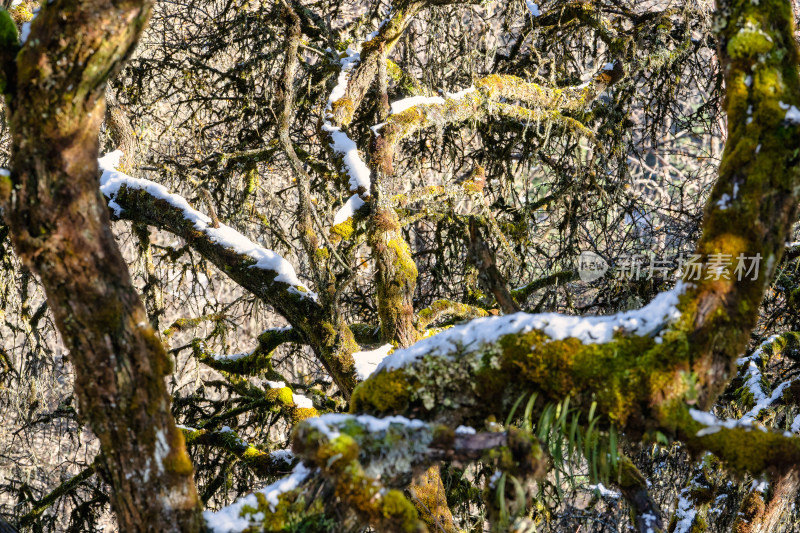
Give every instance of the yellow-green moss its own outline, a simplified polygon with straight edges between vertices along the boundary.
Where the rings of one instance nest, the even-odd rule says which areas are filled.
[[[347,240],[351,238],[355,231],[352,218],[348,218],[347,220],[336,225],[331,228],[331,234],[337,236],[342,239]]]
[[[355,440],[350,436],[346,434],[341,434],[331,441],[318,447],[314,460],[317,464],[326,465],[327,470],[334,470],[345,467],[348,462],[358,459],[359,447]]]
[[[402,531],[412,533],[419,530],[417,519],[417,512],[413,505],[405,497],[402,492],[392,489],[387,492],[382,499],[381,504],[381,513],[385,519],[395,523],[402,524]]]
[[[432,466],[426,472],[415,479],[410,488],[415,498],[415,505],[420,517],[426,524],[431,531],[443,531],[447,533],[455,532],[452,515],[448,506],[444,487],[439,472],[439,466]]]
[[[408,243],[401,237],[390,239],[387,244],[390,249],[394,251],[396,259],[395,265],[398,271],[402,276],[404,281],[411,284],[415,283],[418,275],[418,271],[415,263],[412,257]]]
[[[10,197],[13,186],[13,182],[9,176],[4,176],[0,175],[0,202],[5,202]]]
[[[265,391],[265,395],[268,400],[274,402],[279,403],[285,406],[289,406],[294,404],[293,399],[293,395],[292,390],[288,387],[284,387],[280,388],[273,388]]]
[[[764,32],[758,29],[755,28],[751,29],[742,29],[729,40],[727,47],[728,54],[734,59],[753,58],[760,54],[765,54],[772,50],[774,45],[771,38]]]
[[[401,369],[388,372],[383,371],[373,375],[367,380],[358,385],[351,396],[350,412],[354,413],[370,411],[375,411],[381,413],[402,413],[408,405],[411,394],[410,384],[405,374]]]
[[[190,458],[186,450],[185,440],[182,432],[176,429],[170,432],[170,451],[163,460],[163,465],[166,471],[179,475],[190,475],[193,471],[193,466]]]
[[[313,418],[319,416],[319,412],[314,408],[306,408],[294,407],[291,412],[291,419],[293,424],[297,424],[297,423],[309,418]]]

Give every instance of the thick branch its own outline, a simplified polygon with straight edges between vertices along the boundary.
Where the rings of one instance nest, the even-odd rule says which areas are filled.
[[[324,310],[315,300],[312,293],[301,284],[290,265],[272,251],[263,249],[223,224],[219,229],[209,228],[207,217],[191,208],[182,197],[170,194],[161,186],[145,180],[139,180],[115,173],[114,179],[121,180],[112,187],[110,177],[103,189],[113,199],[111,206],[118,210],[118,217],[164,229],[186,240],[189,245],[238,284],[275,309],[289,322],[312,348],[346,397],[357,383],[351,354],[357,350],[348,329],[340,329],[338,335],[331,336],[322,325],[328,323]]]

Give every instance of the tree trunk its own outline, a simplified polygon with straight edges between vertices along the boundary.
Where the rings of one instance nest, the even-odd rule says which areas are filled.
[[[111,501],[121,531],[201,531],[203,524],[189,459],[181,432],[177,431],[170,409],[170,399],[163,378],[170,371],[169,360],[148,319],[111,232],[106,204],[100,195],[97,164],[99,127],[104,116],[104,89],[107,78],[115,73],[131,52],[150,14],[151,1],[86,1],[64,0],[46,4],[32,25],[31,34],[15,61],[5,64],[6,80],[18,80],[7,88],[13,144],[11,177],[0,183],[0,198],[17,254],[40,277],[59,330],[70,353],[76,376],[75,388],[81,414],[100,440],[102,455],[100,470],[111,487]]]

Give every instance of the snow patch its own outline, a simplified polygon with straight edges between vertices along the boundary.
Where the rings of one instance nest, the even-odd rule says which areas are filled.
[[[223,354],[214,354],[213,359],[217,361],[225,361],[232,362],[246,357],[253,354],[252,352],[245,352],[241,353],[227,355]]]
[[[339,209],[335,215],[333,223],[334,226],[343,223],[353,216],[355,212],[366,203],[356,194],[349,198],[345,204]]]
[[[308,424],[325,435],[330,440],[337,438],[340,434],[338,427],[354,420],[363,427],[366,431],[374,433],[385,432],[393,425],[402,425],[412,429],[417,429],[426,426],[426,423],[420,420],[411,419],[401,416],[390,416],[379,418],[368,415],[352,415],[346,414],[333,413],[307,419],[303,422]]]
[[[391,103],[391,114],[398,114],[412,107],[419,105],[440,105],[445,103],[444,98],[437,96],[433,97],[419,96],[414,96]]]
[[[800,429],[800,414],[798,414],[794,419],[790,427],[791,432],[797,434]]]
[[[677,533],[689,533],[697,513],[691,502],[687,497],[688,492],[688,488],[684,488],[681,492],[681,495],[678,502],[678,507],[675,515],[677,520],[674,532]]]
[[[541,12],[538,5],[531,0],[525,0],[526,5],[529,11],[533,17],[537,17],[541,15]]]
[[[315,408],[311,399],[301,394],[293,393],[293,403],[299,408],[310,409]]]
[[[357,191],[360,187],[368,191],[370,190],[371,180],[370,170],[359,154],[357,144],[351,139],[339,127],[335,127],[327,122],[322,127],[323,131],[329,132],[332,142],[330,145],[332,150],[341,156],[347,173],[350,179],[349,180],[351,191]]]
[[[291,463],[295,457],[293,452],[289,449],[280,449],[282,450],[277,450],[270,452],[270,456],[273,460],[278,461],[282,461],[286,463]]]
[[[780,100],[779,105],[782,109],[786,110],[785,119],[786,121],[796,125],[800,124],[800,109],[793,105],[786,104],[781,101]]]
[[[747,420],[725,419],[719,419],[711,413],[693,409],[689,410],[692,419],[708,427],[702,429],[697,432],[696,436],[701,437],[715,433],[724,428],[727,429],[742,428],[751,429],[755,428]],[[766,431],[764,427],[759,427],[762,431]]]
[[[473,86],[454,93],[446,93],[447,99],[457,100],[462,99],[468,95],[477,91],[477,89]]]
[[[589,489],[598,491],[601,496],[607,498],[618,499],[622,496],[619,492],[611,490],[605,487],[602,483],[599,483],[595,485],[589,485]]]
[[[375,371],[378,366],[389,354],[395,348],[390,344],[386,344],[371,351],[360,351],[353,354],[357,374],[360,380],[365,380]]]

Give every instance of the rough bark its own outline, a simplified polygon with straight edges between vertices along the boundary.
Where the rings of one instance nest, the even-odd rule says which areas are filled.
[[[133,49],[149,17],[152,1],[88,1],[62,0],[45,5],[32,25],[31,34],[16,59],[16,86],[7,86],[13,144],[11,176],[0,189],[3,209],[17,254],[40,278],[76,374],[75,388],[81,415],[99,438],[102,454],[98,468],[111,488],[111,503],[121,531],[201,531],[202,521],[190,463],[181,433],[176,429],[170,410],[170,398],[163,379],[170,370],[169,360],[147,317],[112,234],[106,205],[98,190],[98,133],[104,114],[104,82],[119,69]],[[7,64],[5,71],[14,70],[14,64]]]

